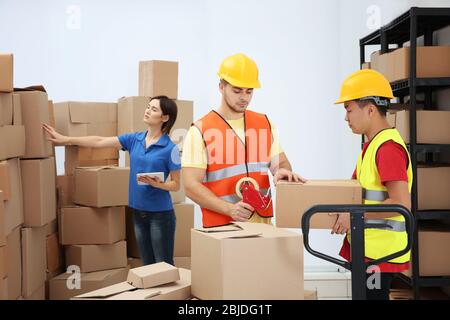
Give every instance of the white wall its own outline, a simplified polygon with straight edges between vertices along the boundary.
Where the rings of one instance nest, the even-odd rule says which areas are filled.
[[[137,95],[138,61],[160,59],[179,61],[179,98],[195,101],[195,118],[199,117],[218,105],[220,97],[217,89],[218,81],[216,72],[222,59],[232,53],[243,52],[254,58],[259,65],[262,88],[256,91],[251,109],[268,114],[279,128],[282,144],[296,171],[309,179],[346,178],[351,176],[360,147],[360,137],[352,134],[345,123],[343,108],[332,105],[339,93],[339,86],[344,77],[359,68],[359,39],[406,10],[415,1],[323,0],[310,1],[288,0],[230,0],[226,1],[206,0],[76,0],[66,1],[0,0],[0,51],[15,53],[15,83],[17,87],[43,83],[54,101],[72,100],[115,101],[122,96]],[[311,236],[318,249],[332,253],[339,249],[341,240],[324,232],[316,232]],[[307,267],[327,267],[324,263],[307,255],[305,259]],[[58,172],[63,173],[63,154],[58,150]],[[450,6],[450,1],[434,1],[444,6]],[[368,8],[376,10],[367,12]]]

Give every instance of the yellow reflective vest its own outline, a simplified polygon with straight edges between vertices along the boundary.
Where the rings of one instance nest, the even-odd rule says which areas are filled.
[[[408,150],[404,142],[399,133],[396,129],[385,129],[378,133],[371,141],[364,155],[361,153],[358,159],[356,172],[357,178],[363,189],[363,204],[379,204],[389,197],[387,192],[387,188],[382,184],[376,163],[376,158],[377,152],[380,146],[387,141],[392,140],[402,146],[408,155],[408,166],[407,170],[408,184],[408,188],[411,193],[413,178],[412,166]],[[365,219],[366,223],[379,223],[388,224],[389,227],[365,229],[365,257],[372,259],[378,259],[400,251],[406,247],[407,241],[407,234],[405,230],[405,224],[403,216],[399,215],[397,216],[384,219],[372,220]],[[391,263],[407,263],[410,259],[410,251],[408,253],[389,261]],[[350,243],[350,234],[346,236]]]

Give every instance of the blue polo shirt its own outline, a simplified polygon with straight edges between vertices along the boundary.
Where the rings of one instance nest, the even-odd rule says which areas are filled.
[[[173,206],[170,193],[161,189],[153,187],[149,185],[137,185],[137,173],[156,172],[164,172],[164,179],[166,180],[170,172],[181,170],[180,152],[178,148],[170,139],[168,135],[164,135],[154,144],[146,149],[145,140],[148,131],[135,133],[127,133],[120,136],[118,138],[124,151],[128,151],[130,155],[129,203],[129,207],[139,210],[153,212],[173,210]]]

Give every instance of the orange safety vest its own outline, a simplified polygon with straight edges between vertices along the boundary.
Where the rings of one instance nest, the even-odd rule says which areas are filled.
[[[273,140],[270,123],[266,115],[246,110],[244,116],[245,142],[241,140],[237,134],[221,115],[213,110],[193,125],[201,131],[207,152],[208,163],[203,184],[217,196],[223,200],[234,203],[242,200],[236,193],[236,185],[238,181],[245,177],[253,178],[257,182],[262,193],[266,193],[270,188],[270,182],[268,174],[270,163],[270,150]],[[210,227],[226,225],[231,223],[233,218],[202,207],[203,227]],[[273,217],[272,201],[265,210],[254,210],[262,217]]]

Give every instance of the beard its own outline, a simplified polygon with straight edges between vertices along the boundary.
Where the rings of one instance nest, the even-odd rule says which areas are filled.
[[[226,95],[225,95],[224,99],[228,107],[232,110],[237,113],[244,113],[248,105],[248,103],[246,107],[240,107],[232,104],[229,100]]]

